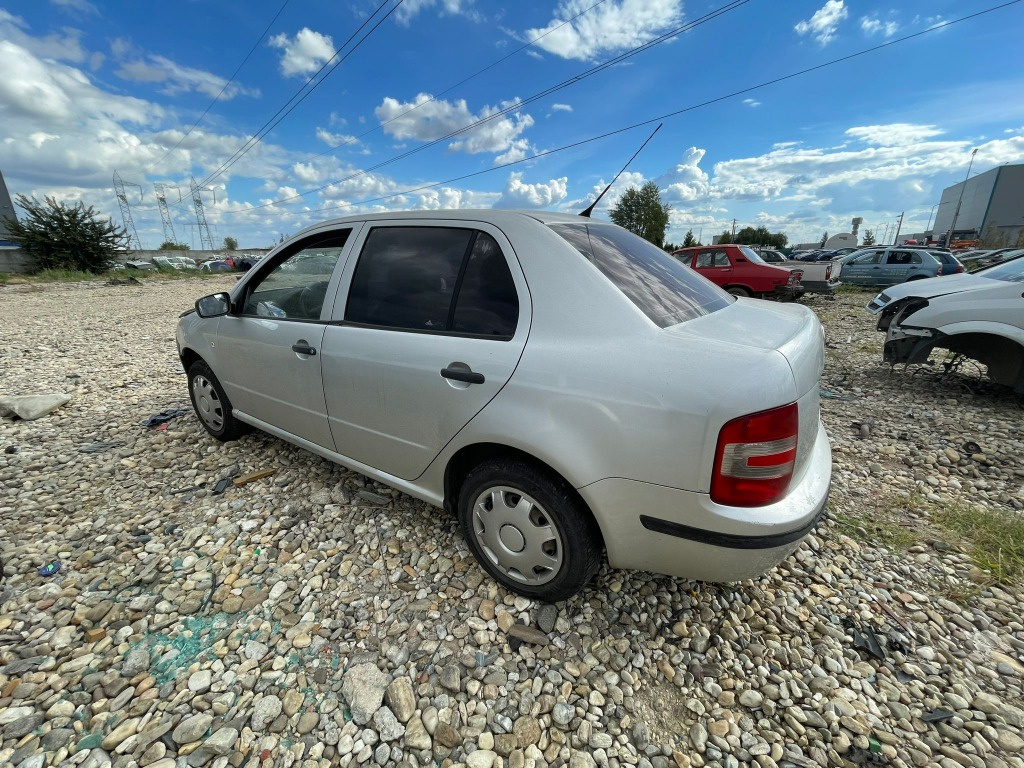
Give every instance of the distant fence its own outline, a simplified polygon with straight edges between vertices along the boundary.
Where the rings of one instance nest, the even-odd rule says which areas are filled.
[[[211,251],[192,250],[188,251],[171,251],[149,250],[125,252],[118,255],[116,259],[122,263],[135,260],[142,261],[151,261],[154,256],[186,256],[199,262],[215,259],[223,259],[230,255],[235,258],[241,258],[265,255],[271,249],[258,248],[254,249],[240,249],[233,251],[219,250]],[[15,274],[23,274],[29,271],[30,261],[28,256],[22,249],[0,248],[0,273]]]

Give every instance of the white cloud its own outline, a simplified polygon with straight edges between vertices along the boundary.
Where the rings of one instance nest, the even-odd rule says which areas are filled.
[[[899,30],[899,23],[892,21],[884,22],[876,18],[862,17],[860,20],[861,29],[866,35],[871,36],[880,33],[886,38],[891,37]]]
[[[227,81],[223,78],[207,71],[180,65],[164,56],[151,55],[145,60],[139,59],[121,64],[116,74],[123,79],[138,82],[164,84],[160,91],[167,95],[176,95],[181,93],[196,92],[214,98],[223,91],[220,99],[229,100],[239,95],[258,96],[260,91],[232,83],[225,88]]]
[[[896,123],[892,124],[854,127],[845,131],[846,135],[859,139],[868,144],[881,145],[895,145],[899,146],[917,143],[926,139],[941,135],[943,131],[932,125],[920,125],[904,123]]]
[[[276,192],[278,199],[298,198],[299,193],[296,188],[289,186],[279,186]]]
[[[322,128],[318,127],[316,130],[316,138],[333,148],[345,145],[358,144],[359,140],[355,136],[344,134],[340,134],[332,133]]]
[[[42,132],[35,132],[28,137],[33,146],[37,149],[39,148],[48,141],[58,140],[61,136],[54,134],[50,134]]]
[[[42,37],[34,37],[27,33],[28,25],[22,18],[9,13],[0,6],[0,41],[6,41],[25,49],[38,57],[76,63],[83,63],[90,57],[81,44],[81,30],[64,27],[61,34],[52,34]]]
[[[486,106],[477,114],[471,113],[464,99],[454,102],[433,99],[429,94],[421,93],[412,102],[404,103],[387,96],[375,110],[375,115],[386,133],[399,140],[411,139],[427,142],[437,140],[480,120],[514,106],[516,101],[503,102],[500,106]],[[528,114],[512,112],[500,117],[496,117],[456,137],[448,147],[453,151],[463,151],[470,154],[490,152],[505,153],[496,158],[497,163],[524,158],[530,144],[520,135],[533,125],[534,119]]]
[[[682,161],[671,170],[654,180],[662,191],[663,200],[672,203],[695,201],[704,197],[709,193],[709,175],[698,166],[705,155],[705,150],[691,147],[684,152]]]
[[[467,15],[473,18],[478,18],[472,8],[474,0],[405,0],[395,13],[395,18],[400,24],[408,26],[409,22],[424,9],[437,7],[442,15]]]
[[[280,65],[282,74],[286,76],[301,75],[311,75],[334,56],[335,48],[331,37],[303,27],[292,39],[284,32],[269,39],[270,46],[283,50]]]
[[[843,0],[827,0],[824,6],[814,13],[811,19],[802,21],[795,25],[794,29],[799,36],[809,35],[824,47],[835,37],[839,24],[848,17],[849,13]]]
[[[571,105],[559,103],[556,103],[551,106],[552,111],[557,111],[572,112],[573,108]]]
[[[98,14],[99,12],[96,6],[86,0],[50,0],[53,4],[85,14]]]
[[[682,0],[607,0],[591,10],[594,0],[562,0],[557,7],[554,17],[545,27],[524,30],[521,39],[532,40],[544,35],[534,46],[562,58],[585,60],[593,59],[606,52],[625,50],[641,45],[679,25],[683,17]],[[575,21],[564,25],[564,21],[582,13]]]
[[[743,104],[750,106],[751,108],[755,108],[761,106],[761,102],[755,99],[751,98],[747,98],[743,100]]]
[[[546,208],[561,202],[566,198],[568,177],[562,177],[545,182],[530,184],[522,182],[523,173],[511,173],[499,200],[493,206],[497,208]]]

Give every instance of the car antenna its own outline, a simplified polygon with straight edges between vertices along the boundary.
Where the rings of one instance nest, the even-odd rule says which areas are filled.
[[[593,203],[578,215],[589,218],[593,210],[597,204],[609,190],[610,188],[642,150],[664,124],[660,123],[651,134],[612,180],[598,196]]]

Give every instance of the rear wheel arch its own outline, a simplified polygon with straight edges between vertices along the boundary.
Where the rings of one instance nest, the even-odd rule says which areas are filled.
[[[451,513],[455,513],[458,506],[460,491],[466,479],[475,468],[486,462],[501,459],[519,460],[532,465],[542,472],[564,484],[587,511],[603,543],[603,534],[597,520],[592,511],[572,484],[557,470],[549,464],[525,451],[499,443],[478,443],[461,448],[450,458],[446,466],[444,476],[444,509]]]

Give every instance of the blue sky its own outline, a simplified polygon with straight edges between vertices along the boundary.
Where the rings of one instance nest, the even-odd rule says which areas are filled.
[[[924,229],[943,188],[964,178],[972,148],[979,148],[971,173],[1024,160],[1024,75],[1020,63],[1024,2],[840,63],[729,98],[723,96],[996,6],[1000,0],[809,0],[624,0],[499,3],[486,0],[181,0],[171,3],[88,0],[0,1],[0,165],[11,193],[84,201],[121,222],[111,182],[115,170],[123,180],[142,245],[153,249],[164,239],[153,184],[165,182],[177,240],[199,247],[188,185],[195,177],[216,245],[229,235],[245,246],[265,246],[314,222],[368,209],[517,207],[577,211],[587,206],[654,128],[652,124],[589,140],[676,111],[597,209],[600,217],[626,187],[654,180],[673,209],[668,239],[680,242],[688,228],[708,239],[728,226],[764,225],[797,243],[848,230],[854,215],[879,234],[905,210],[904,232]],[[341,63],[253,148],[226,169],[220,167],[327,63],[326,71]],[[601,65],[665,36],[665,40],[607,67]],[[455,136],[448,135],[490,115],[491,119]]]

